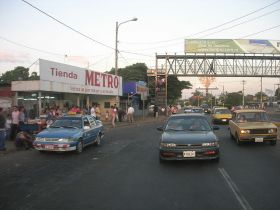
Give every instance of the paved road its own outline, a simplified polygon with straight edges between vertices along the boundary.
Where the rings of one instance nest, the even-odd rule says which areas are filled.
[[[81,155],[69,154],[42,154],[36,151],[22,151],[0,157],[0,209],[106,209],[132,210],[137,209],[141,210],[174,209],[225,209],[229,210],[248,209],[279,209],[280,203],[279,195],[280,189],[280,170],[279,166],[280,160],[280,141],[275,147],[268,144],[249,144],[238,146],[229,137],[227,126],[222,126],[217,133],[221,141],[221,158],[220,163],[206,161],[184,162],[175,162],[164,164],[159,164],[158,157],[158,146],[159,132],[155,130],[159,123],[148,123],[113,129],[107,132],[101,147],[88,147]]]

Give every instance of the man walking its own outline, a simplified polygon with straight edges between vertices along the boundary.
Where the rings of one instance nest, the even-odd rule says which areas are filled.
[[[134,108],[130,105],[127,112],[128,122],[131,122],[131,124],[134,120],[134,116],[133,118],[134,112]]]

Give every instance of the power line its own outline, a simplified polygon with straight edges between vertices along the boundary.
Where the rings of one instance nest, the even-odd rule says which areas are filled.
[[[130,44],[156,44],[161,43],[175,41],[180,39],[184,39],[195,36],[199,34],[204,33],[208,31],[210,31],[223,26],[231,23],[246,17],[258,12],[267,8],[275,4],[280,2],[280,0],[276,0],[278,1],[272,2],[272,3],[267,5],[263,7],[246,14],[242,16],[238,17],[226,22],[216,26],[208,28],[204,30],[182,37],[180,37],[172,39],[159,41],[153,42],[140,42],[136,43],[131,42]],[[128,44],[130,43],[127,42],[123,42]]]
[[[114,48],[101,42],[96,40],[81,32],[66,24],[56,18],[52,16],[40,9],[28,2],[24,0],[21,0],[25,3],[42,13],[47,16],[64,26],[77,33],[92,41],[101,45],[108,48],[115,50]]]

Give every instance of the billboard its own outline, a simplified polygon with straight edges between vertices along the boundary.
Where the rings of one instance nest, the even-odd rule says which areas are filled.
[[[40,83],[40,90],[49,91],[61,92],[76,93],[86,94],[107,95],[122,95],[122,78],[118,76],[89,70],[89,69],[77,67],[60,63],[39,59]]]
[[[280,40],[269,40],[247,39],[185,39],[185,53],[223,53],[234,54],[232,53],[241,54],[247,53],[254,54],[280,54]]]

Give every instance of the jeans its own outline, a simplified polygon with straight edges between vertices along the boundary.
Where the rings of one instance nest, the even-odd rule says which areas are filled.
[[[5,148],[5,130],[3,129],[4,130],[0,130],[0,150],[4,150]]]

